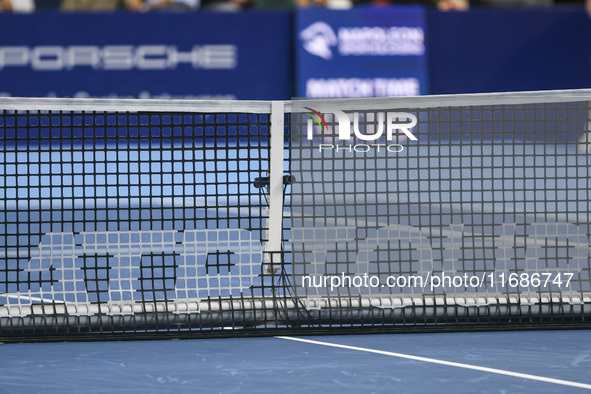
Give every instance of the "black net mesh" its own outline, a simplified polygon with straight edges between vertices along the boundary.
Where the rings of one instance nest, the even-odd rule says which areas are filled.
[[[277,106],[255,104],[248,110],[236,111],[238,104],[196,103],[196,111],[176,110],[138,109],[122,101],[124,109],[78,112],[60,102],[60,110],[3,109],[0,118],[0,341],[32,340],[255,335],[286,333],[402,331],[483,328],[588,326],[591,312],[590,211],[591,140],[588,136],[589,101],[551,102],[538,104],[400,106],[400,101],[292,101],[292,110],[275,114]],[[278,205],[273,180],[283,180],[283,234],[270,234]],[[286,165],[273,167],[272,136],[286,142],[278,145]],[[270,250],[271,238],[283,240],[281,250]]]
[[[2,111],[0,115],[0,228],[0,334],[9,337],[121,333],[138,333],[207,330],[256,323],[254,300],[272,293],[273,281],[266,281],[261,277],[268,203],[263,189],[254,186],[253,181],[268,174],[269,114],[209,113],[138,113]]]
[[[337,326],[464,326],[478,324],[512,324],[589,322],[591,294],[590,234],[591,160],[587,144],[589,102],[421,108],[396,108],[379,110],[358,110],[327,101],[308,108],[303,101],[293,115],[290,164],[292,173],[298,180],[291,193],[293,280],[298,298],[311,316]]]

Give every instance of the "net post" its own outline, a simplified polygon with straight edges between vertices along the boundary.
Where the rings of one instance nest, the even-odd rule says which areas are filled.
[[[283,223],[283,178],[284,156],[284,101],[273,101],[271,104],[271,131],[270,154],[269,183],[268,239],[266,248],[265,271],[266,274],[276,273],[281,262],[281,250]]]

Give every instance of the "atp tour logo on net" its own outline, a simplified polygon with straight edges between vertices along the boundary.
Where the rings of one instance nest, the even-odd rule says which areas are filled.
[[[380,112],[376,113],[377,120],[374,124],[364,123],[366,129],[371,128],[374,132],[364,132],[363,128],[360,129],[360,112],[352,112],[352,118],[343,111],[332,109],[328,112],[334,115],[338,126],[338,133],[330,131],[324,115],[320,112],[309,107],[303,107],[309,111],[306,127],[306,137],[320,153],[325,151],[365,153],[369,151],[398,153],[404,151],[404,146],[400,143],[408,140],[418,141],[412,130],[417,124],[417,119],[415,115],[405,112]],[[315,134],[315,129],[320,131],[320,135]],[[321,143],[314,145],[319,139]]]

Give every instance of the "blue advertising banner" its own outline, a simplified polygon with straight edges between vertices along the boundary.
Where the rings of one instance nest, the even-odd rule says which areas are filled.
[[[286,99],[291,97],[291,15],[287,12],[211,13],[148,13],[70,14],[49,12],[26,15],[0,14],[0,96],[148,98],[243,99]]]
[[[296,20],[297,96],[329,98],[336,97],[379,97],[427,94],[429,90],[427,63],[426,26],[426,10],[420,6],[382,8],[360,7],[352,11],[336,11],[315,9],[298,11]]]
[[[293,96],[322,98],[341,97],[369,97],[582,88],[591,87],[591,20],[582,7],[542,9],[477,9],[459,13],[448,13],[416,6],[398,6],[382,8],[358,7],[351,10],[297,9],[293,25],[291,12],[265,12],[219,13],[202,11],[190,13],[132,13],[124,12],[97,14],[46,12],[23,15],[0,13],[0,96],[237,99],[283,100]]]
[[[429,9],[428,16],[429,36],[430,78],[431,94],[450,94],[587,88],[591,87],[591,19],[582,6],[563,7],[556,6],[549,8],[497,9],[475,9],[468,12],[441,12]]]

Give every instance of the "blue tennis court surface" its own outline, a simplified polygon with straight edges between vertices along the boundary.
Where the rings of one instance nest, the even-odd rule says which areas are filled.
[[[225,393],[242,392],[262,393],[293,392],[409,393],[418,392],[491,393],[575,393],[591,391],[591,330],[574,331],[541,331],[335,336],[295,338],[251,338],[117,342],[7,344],[0,346],[0,393],[113,392],[136,393],[187,392]]]

